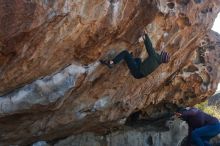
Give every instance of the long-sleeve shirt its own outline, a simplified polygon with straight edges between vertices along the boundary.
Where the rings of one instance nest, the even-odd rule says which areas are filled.
[[[189,127],[188,132],[188,136],[191,137],[191,134],[194,129],[202,127],[208,125],[215,124],[219,123],[219,120],[216,118],[212,116],[207,114],[196,108],[191,108],[188,110],[184,110],[180,112],[178,112],[182,114],[181,117],[183,120],[187,122]],[[187,143],[190,144],[191,142],[191,138],[188,138],[188,139]]]
[[[145,38],[144,42],[145,46],[145,47],[148,53],[149,57],[147,58],[141,63],[140,67],[140,71],[144,77],[145,76],[146,76],[153,72],[161,63],[160,56],[159,54],[155,52],[155,50],[152,45],[151,41],[146,33]]]
[[[189,110],[185,110],[179,113],[183,114],[182,115],[181,117],[187,122],[190,128],[192,128],[192,130],[196,128],[199,128],[206,125],[216,124],[219,123],[219,120],[216,118],[212,116],[207,114],[200,110],[196,108],[190,108]]]

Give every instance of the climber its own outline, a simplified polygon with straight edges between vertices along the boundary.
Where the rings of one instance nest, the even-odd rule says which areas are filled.
[[[220,133],[220,124],[218,119],[210,115],[209,115],[198,109],[196,108],[189,107],[182,109],[175,113],[176,116],[182,119],[187,122],[189,127],[188,132],[188,136],[187,145],[196,144],[196,146],[210,146],[209,141],[210,139]]]
[[[116,64],[117,64],[122,60],[124,59],[126,62],[131,74],[137,79],[139,79],[145,77],[151,73],[162,63],[168,63],[170,58],[168,53],[163,51],[162,51],[160,55],[157,53],[156,53],[148,36],[146,32],[145,30],[143,35],[142,38],[144,41],[145,47],[148,53],[149,57],[147,58],[142,62],[140,58],[133,58],[133,55],[126,50],[125,50],[120,53],[112,60],[108,61],[100,60],[101,63],[106,65],[110,68],[111,68]]]

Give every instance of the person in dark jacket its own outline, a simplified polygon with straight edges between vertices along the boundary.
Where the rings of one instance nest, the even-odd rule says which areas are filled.
[[[197,145],[195,146],[212,146],[209,144],[209,140],[220,133],[220,124],[218,119],[196,108],[187,108],[185,109],[180,111],[176,113],[176,116],[181,118],[188,123],[189,128],[188,133],[188,145],[190,145],[193,143]]]
[[[156,53],[155,50],[152,45],[151,41],[148,36],[146,31],[142,37],[144,41],[145,47],[148,53],[149,57],[147,58],[142,62],[140,58],[133,58],[132,54],[131,54],[126,50],[123,51],[116,56],[113,60],[107,61],[100,60],[101,63],[106,65],[110,68],[111,68],[116,64],[120,63],[121,60],[125,60],[130,71],[133,76],[137,79],[139,79],[145,77],[151,73],[162,63],[168,63],[170,58],[168,53],[163,51],[162,50],[161,54]]]

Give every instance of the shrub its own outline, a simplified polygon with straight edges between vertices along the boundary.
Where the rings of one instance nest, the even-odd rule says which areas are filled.
[[[195,107],[205,112],[206,113],[211,115],[219,119],[220,119],[220,112],[217,107],[218,106],[210,105],[212,106],[208,105],[208,101],[204,101],[206,102],[203,102],[199,104],[195,105]]]

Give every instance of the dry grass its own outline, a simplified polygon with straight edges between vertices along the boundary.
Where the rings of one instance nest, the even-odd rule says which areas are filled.
[[[211,115],[219,119],[220,119],[220,112],[218,108],[216,107],[218,106],[211,105],[213,106],[208,105],[208,101],[205,101],[205,102],[195,105],[196,108],[198,108],[206,113]]]

